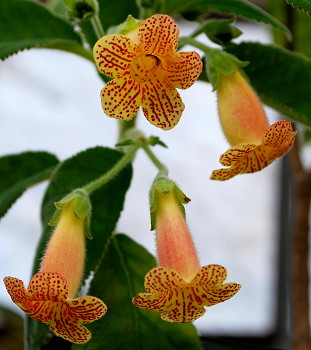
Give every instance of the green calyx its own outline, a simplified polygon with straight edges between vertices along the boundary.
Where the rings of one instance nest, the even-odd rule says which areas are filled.
[[[134,16],[128,15],[127,19],[125,21],[120,24],[115,26],[111,26],[108,31],[108,34],[121,34],[125,36],[126,36],[137,31],[138,31],[139,28],[141,24],[142,20],[138,20],[133,17]]]
[[[228,53],[221,50],[216,49],[212,49],[206,56],[205,60],[207,73],[209,79],[213,87],[213,90],[217,90],[219,86],[220,80],[220,75],[229,75],[234,73],[238,67],[244,67],[250,62],[244,62],[240,60],[234,56]]]
[[[99,10],[99,6],[97,2],[97,0],[64,0],[64,3],[69,10],[67,14],[70,19],[88,20],[98,14]]]
[[[83,189],[75,189],[59,201],[54,203],[55,207],[57,208],[54,214],[49,223],[49,225],[54,226],[58,224],[62,211],[69,203],[74,202],[74,213],[75,217],[85,221],[85,235],[90,239],[92,239],[90,228],[90,223],[92,207],[89,197],[88,193]]]
[[[161,198],[161,196],[165,196],[171,193],[174,193],[180,209],[185,218],[185,214],[184,205],[191,201],[181,190],[176,184],[176,183],[167,177],[166,176],[158,175],[155,179],[150,190],[149,194],[150,214],[151,226],[151,230],[154,230],[156,227],[156,218],[159,201]]]

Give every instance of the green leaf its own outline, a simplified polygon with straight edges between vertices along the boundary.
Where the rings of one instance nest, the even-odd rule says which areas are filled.
[[[290,31],[285,26],[272,16],[268,13],[263,10],[259,7],[245,0],[167,0],[166,14],[174,14],[189,11],[198,11],[202,15],[209,11],[217,11],[237,15],[268,24],[278,28],[284,32],[285,32],[288,37],[291,37]]]
[[[95,147],[79,153],[73,157],[64,161],[54,175],[46,191],[42,206],[42,220],[44,231],[37,250],[33,272],[34,275],[38,270],[38,267],[50,235],[52,229],[47,226],[55,210],[54,203],[58,201],[66,195],[76,188],[81,187],[92,181],[108,171],[122,156],[122,153],[108,148],[99,147]],[[118,220],[123,207],[124,198],[131,179],[131,166],[127,166],[119,174],[103,187],[91,194],[92,207],[91,230],[93,236],[93,240],[87,240],[87,254],[85,270],[84,274],[86,279],[89,276],[90,272],[96,270],[100,262],[101,258]],[[29,350],[40,349],[41,344],[45,341],[48,333],[48,327],[41,323],[28,318],[28,342]]]
[[[299,10],[304,12],[305,13],[309,16],[311,15],[311,4],[310,0],[286,0],[288,4],[289,4],[293,7]]]
[[[295,121],[311,126],[311,106],[310,102],[311,90],[311,60],[304,56],[284,49],[278,46],[269,45],[265,45],[257,43],[244,43],[232,47],[226,51],[236,55],[239,59],[250,61],[249,65],[245,67],[245,71],[249,77],[252,85],[260,96],[263,102]]]
[[[60,46],[65,43],[69,43],[71,45],[81,49],[81,40],[78,34],[74,30],[70,23],[52,13],[44,6],[32,1],[18,0],[0,0],[0,58],[3,59],[22,50],[34,47],[53,46],[53,45]]]
[[[138,17],[138,11],[137,6],[135,0],[125,0],[127,1],[121,0],[98,0],[99,5],[100,9],[100,14],[99,16],[103,25],[104,29],[106,30],[110,27],[120,24],[125,21],[129,14],[136,18]]]
[[[137,293],[145,291],[144,284],[144,276],[155,264],[155,258],[144,248],[125,235],[115,235],[109,245],[104,258],[92,281],[89,293],[102,299],[108,305],[108,311],[101,319],[87,326],[92,333],[92,340],[88,343],[81,345],[73,345],[72,350],[99,350],[103,349],[116,350],[145,350],[156,350],[160,349],[171,350],[175,349],[184,350],[191,350],[202,349],[194,326],[190,324],[176,324],[163,321],[158,312],[142,310],[133,305],[131,300]]]
[[[23,193],[26,189],[48,178],[58,162],[57,158],[52,154],[45,152],[27,152],[19,154],[5,156],[0,158],[0,219],[12,205]]]

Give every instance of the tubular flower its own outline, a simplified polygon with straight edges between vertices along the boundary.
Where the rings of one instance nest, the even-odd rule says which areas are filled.
[[[144,114],[148,121],[159,128],[166,130],[172,129],[178,122],[184,109],[184,105],[176,88],[186,89],[193,85],[202,70],[202,62],[198,53],[194,52],[183,52],[175,53],[177,49],[179,32],[178,27],[170,16],[157,14],[143,21],[140,25],[137,35],[130,35],[113,34],[102,37],[95,45],[93,51],[95,61],[100,72],[115,78],[101,90],[102,107],[105,113],[110,117],[126,120],[132,120],[141,105]]]
[[[205,306],[211,306],[231,298],[239,291],[241,285],[234,283],[223,283],[227,276],[227,272],[225,268],[219,265],[208,265],[200,268],[196,251],[188,228],[174,193],[161,196],[158,201],[158,206],[156,218],[156,230],[158,258],[158,267],[151,269],[145,277],[145,286],[147,293],[140,293],[133,299],[133,303],[139,307],[148,310],[154,310],[162,313],[161,318],[166,321],[180,323],[191,322],[202,316],[205,312]]]
[[[106,305],[99,299],[91,296],[75,297],[80,285],[83,271],[84,255],[84,220],[75,217],[73,213],[73,205],[69,204],[62,211],[60,220],[49,242],[42,264],[41,270],[31,278],[27,291],[22,281],[16,278],[10,277],[5,277],[4,282],[8,292],[15,303],[29,316],[34,319],[49,325],[52,332],[56,335],[74,343],[85,343],[91,339],[91,333],[81,324],[92,322],[102,317],[105,313],[107,309]]]
[[[211,179],[223,181],[231,178],[239,174],[256,172],[266,167],[277,158],[282,156],[288,152],[293,144],[296,134],[293,130],[290,122],[283,120],[277,122],[269,126],[265,113],[258,98],[253,90],[237,69],[233,74],[220,76],[220,86],[217,92],[219,116],[222,128],[228,141],[232,147],[220,156],[220,163],[228,168],[213,171]]]

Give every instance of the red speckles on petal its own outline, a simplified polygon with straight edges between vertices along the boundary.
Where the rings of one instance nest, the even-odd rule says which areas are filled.
[[[161,316],[164,321],[183,323],[186,322],[191,322],[202,316],[205,312],[204,306],[211,306],[229,299],[237,293],[241,286],[235,283],[230,283],[222,284],[227,275],[226,269],[219,265],[210,265],[202,267],[198,273],[191,282],[185,282],[175,271],[161,267],[150,270],[145,279],[145,286],[149,294],[145,293],[140,293],[133,299],[133,303],[137,306],[149,310],[153,310],[163,312]]]
[[[193,51],[191,52],[180,52],[175,54],[168,60],[163,63],[163,67],[165,71],[167,76],[172,84],[175,88],[186,89],[192,86],[202,72],[203,64],[199,54]]]
[[[92,334],[81,324],[92,322],[100,318],[106,313],[107,307],[100,299],[90,296],[86,296],[75,299],[66,299],[68,292],[67,285],[63,278],[57,273],[48,273],[38,272],[31,280],[28,288],[26,292],[22,281],[9,277],[5,278],[7,289],[13,300],[29,317],[49,325],[54,334],[74,343],[84,343],[90,340]]]
[[[120,77],[128,70],[131,63],[133,59],[136,55],[138,50],[137,46],[133,41],[126,37],[122,35],[118,34],[110,34],[112,35],[107,35],[98,40],[93,49],[94,58],[97,66],[100,72],[107,75],[115,77]]]
[[[141,51],[145,53],[154,55],[160,58],[169,57],[173,55],[177,49],[178,43],[179,30],[176,24],[172,18],[167,15],[163,15],[157,14],[143,21],[139,29],[138,35],[139,41],[139,47]]]
[[[168,81],[161,81],[155,78],[145,83],[142,89],[143,94],[142,99],[142,106],[143,112],[147,120],[152,124],[164,130],[169,130],[176,126],[180,118],[185,107],[181,99],[179,94],[176,89],[170,86]]]
[[[116,79],[110,82],[103,88],[101,92],[102,106],[106,114],[110,117],[125,120],[130,120],[134,117],[138,110],[141,103],[141,86],[132,78],[129,75],[121,79]]]
[[[238,174],[257,172],[269,165],[277,158],[287,153],[290,149],[294,141],[296,133],[292,131],[291,123],[285,120],[274,123],[263,136],[262,143],[258,145],[250,144],[241,144],[229,149],[220,158],[220,164],[231,167],[227,169],[214,170],[210,179],[223,181],[231,178]]]
[[[163,291],[178,287],[185,282],[175,271],[170,269],[162,267],[157,267],[150,270],[145,277],[145,287],[148,292],[151,293],[158,291],[162,292]]]
[[[84,296],[67,302],[67,304],[75,315],[76,318],[82,323],[90,323],[100,318],[105,314],[107,310],[107,306],[103,302],[103,301],[95,297],[91,296]]]
[[[58,274],[49,272],[45,273],[44,272],[40,272],[33,276],[31,280],[27,290],[28,294],[35,300],[46,300],[57,301],[62,300],[67,298],[68,293],[68,289],[66,281]]]
[[[4,283],[7,290],[12,299],[13,302],[17,304],[19,303],[23,303],[27,298],[27,294],[24,285],[23,281],[20,280],[16,278],[10,277],[5,277],[4,279]]]

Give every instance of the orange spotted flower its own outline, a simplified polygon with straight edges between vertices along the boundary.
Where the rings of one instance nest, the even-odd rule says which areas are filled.
[[[166,194],[158,194],[157,202],[156,223],[156,238],[158,257],[158,267],[151,269],[145,277],[145,286],[147,293],[140,293],[133,299],[133,303],[139,307],[148,310],[154,310],[162,313],[161,318],[166,321],[181,323],[194,321],[205,313],[205,306],[211,306],[229,299],[235,295],[240,288],[240,285],[235,283],[223,283],[227,276],[227,272],[225,268],[219,265],[208,265],[200,268],[197,255],[189,230],[187,226],[175,193],[174,191]]]
[[[141,105],[144,114],[148,121],[159,128],[166,130],[172,129],[178,122],[184,109],[184,105],[176,88],[186,89],[194,84],[202,70],[202,62],[198,53],[194,52],[177,52],[179,30],[173,19],[167,15],[157,14],[141,22],[137,33],[130,32],[128,35],[114,34],[103,36],[94,46],[94,58],[99,71],[114,78],[101,91],[102,106],[105,113],[110,117],[126,120],[132,120]]]
[[[83,324],[92,322],[102,317],[105,313],[107,309],[106,305],[98,298],[90,296],[75,297],[80,286],[83,268],[85,250],[84,235],[84,220],[75,217],[73,213],[73,205],[69,204],[62,211],[60,220],[51,238],[47,248],[40,272],[33,276],[26,291],[22,280],[11,277],[5,277],[4,282],[8,292],[13,300],[27,315],[36,320],[49,325],[51,330],[54,334],[67,340],[73,343],[85,343],[90,340],[91,334]]]
[[[256,172],[266,167],[277,158],[282,156],[289,151],[295,139],[296,132],[293,132],[292,127],[290,122],[283,120],[277,122],[269,126],[264,110],[257,96],[240,72],[236,69],[235,73],[228,75],[220,75],[220,85],[217,91],[219,116],[222,128],[228,141],[232,147],[220,156],[220,163],[224,166],[230,167],[213,171],[211,179],[223,181],[231,178],[239,174]]]

